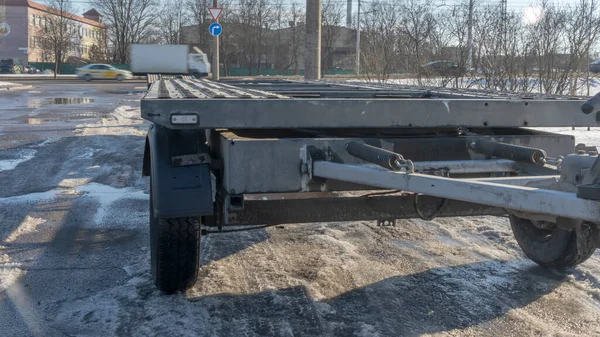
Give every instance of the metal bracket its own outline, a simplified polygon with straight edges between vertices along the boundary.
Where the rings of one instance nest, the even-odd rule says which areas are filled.
[[[592,200],[600,200],[600,184],[588,184],[586,185],[578,185],[576,194],[578,198]]]
[[[600,176],[600,156],[597,156],[593,164],[589,170],[585,174],[583,178],[582,185],[587,185],[595,183],[596,181]]]
[[[197,153],[199,154],[194,154],[178,156],[171,157],[171,162],[173,166],[177,167],[184,166],[188,166],[204,164],[211,164],[211,158],[209,154],[205,153]]]

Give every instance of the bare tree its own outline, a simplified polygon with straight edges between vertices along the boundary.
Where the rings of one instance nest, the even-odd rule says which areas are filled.
[[[410,60],[412,65],[413,71],[416,71],[419,84],[421,84],[422,72],[421,63],[424,59],[426,48],[428,41],[431,37],[435,27],[436,22],[429,3],[415,0],[407,0],[402,4],[400,9],[401,15],[401,23],[399,26],[399,32],[404,38],[401,43],[407,42],[410,53]]]
[[[567,12],[567,36],[571,58],[570,63],[574,73],[570,86],[570,94],[575,95],[578,88],[579,76],[584,64],[584,60],[588,59],[591,48],[599,33],[600,27],[599,2],[596,0],[581,0],[573,6],[569,6]],[[589,71],[587,77],[586,84],[589,83]]]
[[[457,69],[466,69],[468,56],[468,39],[469,1],[466,0],[461,3],[454,5],[451,10],[445,10],[438,13],[435,17],[438,23],[435,27],[431,34],[430,41],[434,58],[438,60],[446,60],[457,65]],[[441,86],[446,86],[453,81],[453,86],[457,87],[465,85],[461,80],[462,73],[459,71],[453,72],[451,71],[443,73]]]
[[[272,10],[267,0],[238,0],[239,14],[239,27],[240,31],[238,43],[243,59],[243,63],[248,69],[248,74],[251,75],[255,65],[260,75],[263,58],[266,54],[265,35],[268,28],[268,24],[272,14]]]
[[[368,8],[365,15],[361,17],[361,24],[362,28],[361,33],[361,53],[361,65],[362,71],[369,81],[374,79],[381,82],[387,81],[392,72],[394,72],[397,66],[398,54],[398,36],[397,31],[401,20],[400,15],[399,7],[395,2],[381,1],[373,1]]]
[[[290,49],[290,54],[291,58],[290,61],[294,68],[294,74],[299,76],[299,62],[300,56],[303,51],[301,46],[304,46],[305,36],[303,27],[305,23],[305,14],[306,12],[304,7],[298,3],[293,2],[291,6],[290,13],[290,18],[289,22],[290,28],[290,39],[289,43]]]
[[[110,31],[109,41],[113,49],[113,61],[119,63],[129,63],[129,48],[131,44],[139,43],[147,40],[152,37],[153,32],[152,28],[159,13],[157,9],[157,0],[89,0],[94,7],[105,15],[105,19]]]
[[[289,69],[293,67],[297,75],[298,69],[298,62],[300,51],[301,42],[303,41],[303,31],[300,26],[303,22],[304,18],[303,9],[298,3],[291,3],[288,11],[286,4],[281,0],[277,0],[273,6],[272,27],[272,31],[270,35],[270,40],[269,53],[272,57],[274,68],[278,70],[281,76]]]
[[[211,8],[213,3],[212,0],[188,0],[187,5],[191,21],[196,27],[189,33],[193,36],[190,36],[189,41],[199,46],[203,51],[208,52],[210,48],[211,35],[207,34],[209,25],[213,22],[207,8]],[[222,13],[222,20],[225,15],[230,16],[231,14],[231,9],[230,8]],[[220,4],[221,7],[229,5],[221,1]],[[224,34],[232,29],[224,30],[223,34]]]
[[[324,0],[322,3],[322,34],[321,67],[324,72],[333,68],[334,49],[336,41],[340,38],[340,27],[345,17],[343,6],[343,4],[337,0]]]
[[[530,40],[532,45],[532,52],[537,64],[538,88],[540,92],[546,93],[559,94],[563,92],[567,89],[570,83],[569,76],[569,56],[565,55],[567,43],[566,22],[566,12],[548,1],[544,0],[541,4],[543,15],[540,20],[529,27]]]
[[[55,65],[54,76],[55,78],[60,70],[60,64],[64,62],[68,56],[73,44],[77,44],[76,38],[78,37],[77,30],[79,28],[71,18],[71,13],[72,5],[70,0],[53,0],[49,2],[50,12],[45,18],[45,42],[43,48],[49,56],[53,57]]]
[[[162,5],[158,19],[163,37],[164,42],[167,44],[182,44],[182,39],[181,30],[184,25],[188,23],[189,14],[188,13],[185,6],[182,6],[178,0],[166,0]]]

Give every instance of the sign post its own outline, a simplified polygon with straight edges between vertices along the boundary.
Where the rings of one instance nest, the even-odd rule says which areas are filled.
[[[222,12],[222,8],[218,8],[218,0],[213,0],[213,7],[208,9],[212,17],[215,22],[209,26],[209,31],[212,36],[214,36],[213,55],[212,68],[213,80],[219,80],[220,78],[219,74],[220,70],[219,51],[219,36],[222,32],[222,26],[217,22]]]

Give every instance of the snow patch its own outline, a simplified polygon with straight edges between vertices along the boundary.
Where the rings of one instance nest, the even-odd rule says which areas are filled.
[[[64,190],[53,189],[49,191],[43,192],[33,193],[22,195],[10,197],[0,198],[0,203],[25,203],[36,202],[41,200],[52,199],[56,197],[56,195],[65,192]]]
[[[355,335],[355,336],[360,337],[376,337],[381,336],[376,330],[374,326],[369,324],[364,323],[360,325],[360,329]]]
[[[61,139],[57,137],[51,137],[46,139],[43,142],[35,146],[36,147],[42,147],[47,145],[55,142]]]
[[[14,159],[0,160],[0,171],[2,171],[11,170],[15,168],[20,164],[34,158],[37,151],[32,149],[24,149],[18,152],[18,158]]]
[[[121,199],[132,199],[147,200],[149,196],[143,192],[143,191],[131,188],[126,188],[120,189],[109,186],[96,183],[92,183],[78,187],[75,190],[83,192],[88,196],[95,198],[100,202],[100,204],[94,217],[95,224],[101,224],[107,213],[107,209],[115,202]]]
[[[34,232],[38,227],[46,222],[46,220],[41,218],[35,218],[28,215],[26,217],[20,225],[4,240],[8,243],[14,243],[20,237],[26,234]]]
[[[139,108],[128,106],[118,106],[111,114],[110,118],[103,118],[98,122],[90,124],[80,124],[76,126],[76,133],[82,136],[99,135],[126,135],[145,136],[147,131],[144,125],[144,121],[141,117],[141,113]]]
[[[24,272],[21,268],[21,264],[12,262],[9,256],[5,254],[0,253],[0,292],[4,291],[9,287],[16,282],[16,281]],[[0,246],[0,252],[6,248]]]
[[[600,146],[600,128],[596,127],[591,127],[589,132],[586,127],[578,127],[574,130],[570,127],[546,127],[544,128],[531,128],[539,131],[555,133],[574,136],[576,144],[580,143],[584,143],[588,146]]]
[[[16,86],[17,84],[9,82],[4,82],[0,81],[0,87]]]

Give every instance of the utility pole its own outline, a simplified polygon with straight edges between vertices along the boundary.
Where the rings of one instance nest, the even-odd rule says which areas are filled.
[[[358,0],[357,24],[356,49],[356,67],[355,65],[356,71],[356,76],[360,76],[360,28],[361,20],[360,22],[361,6],[361,0]]]
[[[474,4],[474,0],[469,0],[468,15],[468,53],[467,66],[468,68],[467,70],[470,74],[472,67],[473,59],[473,16]]]
[[[220,78],[220,71],[219,50],[219,38],[220,37],[216,36],[214,38],[212,67],[213,79],[214,80],[219,80]],[[213,0],[213,8],[218,8],[218,0]]]
[[[306,46],[305,67],[305,80],[319,80],[321,77],[321,9],[321,0],[306,0],[306,41],[305,48]]]

